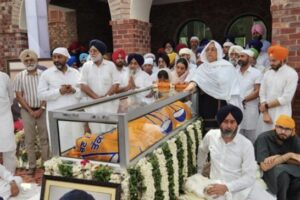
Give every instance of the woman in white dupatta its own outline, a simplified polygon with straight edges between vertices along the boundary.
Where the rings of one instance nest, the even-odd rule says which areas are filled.
[[[206,123],[206,129],[219,127],[215,119],[216,114],[219,109],[223,106],[227,104],[231,104],[236,106],[242,109],[242,99],[240,96],[240,90],[237,72],[233,65],[229,62],[223,59],[223,53],[221,45],[217,41],[211,40],[206,46],[203,50],[201,54],[201,61],[203,62],[195,71],[188,86],[185,90],[188,91],[194,90],[197,86],[200,88],[199,109],[199,113],[203,118]]]
[[[171,83],[175,85],[176,84],[180,84],[191,81],[190,80],[190,74],[188,68],[188,63],[186,59],[185,58],[181,58],[177,60],[175,68],[176,69],[171,72]]]

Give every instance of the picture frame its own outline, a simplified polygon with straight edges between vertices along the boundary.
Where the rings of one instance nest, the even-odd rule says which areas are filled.
[[[22,63],[20,59],[8,59],[10,60],[6,60],[6,73],[10,76],[13,81],[15,77],[19,72],[24,70],[25,68],[24,64]],[[52,58],[39,58],[38,60],[38,64],[39,66],[43,66],[47,68],[49,68],[53,66],[53,62]]]
[[[96,200],[100,199],[103,200],[120,200],[121,196],[121,185],[113,183],[105,182],[101,182],[93,180],[76,179],[74,178],[43,175],[42,186],[40,200],[59,200],[65,195],[70,195],[70,191],[72,194],[76,189],[76,193],[81,193],[86,195],[86,193],[91,196]]]

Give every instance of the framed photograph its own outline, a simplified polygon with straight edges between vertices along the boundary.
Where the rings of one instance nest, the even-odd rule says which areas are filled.
[[[100,200],[98,199],[105,200],[120,200],[121,196],[121,185],[112,183],[95,181],[93,180],[87,180],[70,178],[64,177],[60,177],[44,175],[43,178],[40,200],[58,200],[79,199]]]
[[[20,59],[11,59],[6,61],[6,68],[7,72],[13,81],[16,74],[25,69],[25,67],[21,61]],[[53,62],[51,58],[41,58],[39,59],[38,60],[38,65],[41,66],[48,68],[52,66],[53,66]]]

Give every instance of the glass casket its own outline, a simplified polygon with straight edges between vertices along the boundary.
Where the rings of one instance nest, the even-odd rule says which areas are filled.
[[[116,167],[128,168],[129,166],[133,165],[140,159],[176,134],[183,128],[192,121],[198,117],[197,109],[198,98],[197,93],[179,92],[172,88],[163,91],[157,88],[149,88],[127,92],[96,100],[90,101],[53,111],[49,111],[50,142],[53,156],[59,156],[66,160],[83,159],[87,159],[93,162],[99,162]]]

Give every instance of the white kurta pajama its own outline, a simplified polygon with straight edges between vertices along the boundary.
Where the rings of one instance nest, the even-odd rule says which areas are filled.
[[[241,128],[240,133],[242,134],[249,139],[254,143],[254,142],[256,138],[256,130],[259,114],[258,108],[259,102],[259,98],[255,99],[245,103],[245,106],[243,112],[243,119],[239,127]],[[251,66],[242,74],[240,70],[241,66],[237,66],[237,70],[240,84],[241,91],[241,95],[243,99],[249,95],[253,92],[256,84],[261,84],[262,75],[260,71],[256,69]]]
[[[271,69],[265,73],[261,83],[260,94],[260,101],[261,103],[265,102],[268,103],[272,101],[277,99],[281,105],[276,107],[268,109],[268,112],[273,122],[272,124],[268,124],[263,121],[262,113],[260,114],[258,123],[257,128],[257,135],[261,133],[272,129],[275,127],[274,122],[281,114],[285,114],[291,116],[292,114],[292,108],[291,103],[297,88],[298,79],[298,75],[296,71],[292,68],[285,64],[277,70],[279,71],[271,70]]]
[[[114,84],[125,83],[126,79],[123,74],[126,73],[124,66],[124,72],[122,72],[122,76],[120,78],[120,72],[118,72],[113,62],[103,59],[102,63],[98,66],[92,61],[88,61],[83,65],[81,73],[81,78],[79,82],[80,84],[84,84],[89,86],[98,96],[105,96],[110,89]],[[110,113],[116,113],[117,111],[119,102],[117,101],[106,102],[106,103],[90,107],[85,109],[87,112],[103,114]],[[92,133],[100,133],[108,131],[116,127],[109,125],[105,124],[93,123],[89,123],[89,127]],[[92,100],[93,98],[87,97],[88,100]]]
[[[14,175],[3,166],[0,163],[0,197],[4,198],[2,199],[4,200],[8,200],[11,195],[11,187],[10,183],[11,181],[15,181],[19,188],[22,181],[21,177],[13,176]]]
[[[0,86],[1,84],[0,91],[0,122],[1,126],[0,141],[1,141],[0,150],[3,154],[3,163],[6,168],[13,173],[15,172],[16,166],[16,156],[15,158],[16,145],[14,131],[13,118],[11,110],[11,106],[13,102],[13,95],[12,84],[9,77],[6,73],[0,72]]]
[[[47,111],[53,110],[76,104],[80,102],[81,94],[80,88],[78,87],[78,83],[80,78],[80,74],[75,68],[68,67],[66,72],[64,73],[53,66],[42,73],[39,83],[38,88],[38,95],[39,99],[47,102]],[[59,121],[59,128],[60,150],[63,151],[73,147],[77,138],[83,135],[84,132],[82,123],[74,122]],[[75,94],[68,94],[62,95],[60,92],[61,85],[65,85],[68,84],[75,88],[76,90]],[[49,119],[47,122],[49,138],[51,138],[51,133],[49,129]],[[50,146],[52,146],[50,139]],[[48,112],[47,113],[47,120],[48,118]]]
[[[210,173],[210,179],[220,181],[225,184],[232,195],[232,200],[262,200],[275,199],[255,183],[256,172],[257,166],[254,155],[254,148],[251,142],[242,135],[238,133],[231,142],[226,144],[221,136],[221,131],[218,129],[213,129],[207,133],[199,146],[198,157],[198,173],[202,173],[208,154],[210,153],[211,162]]]

